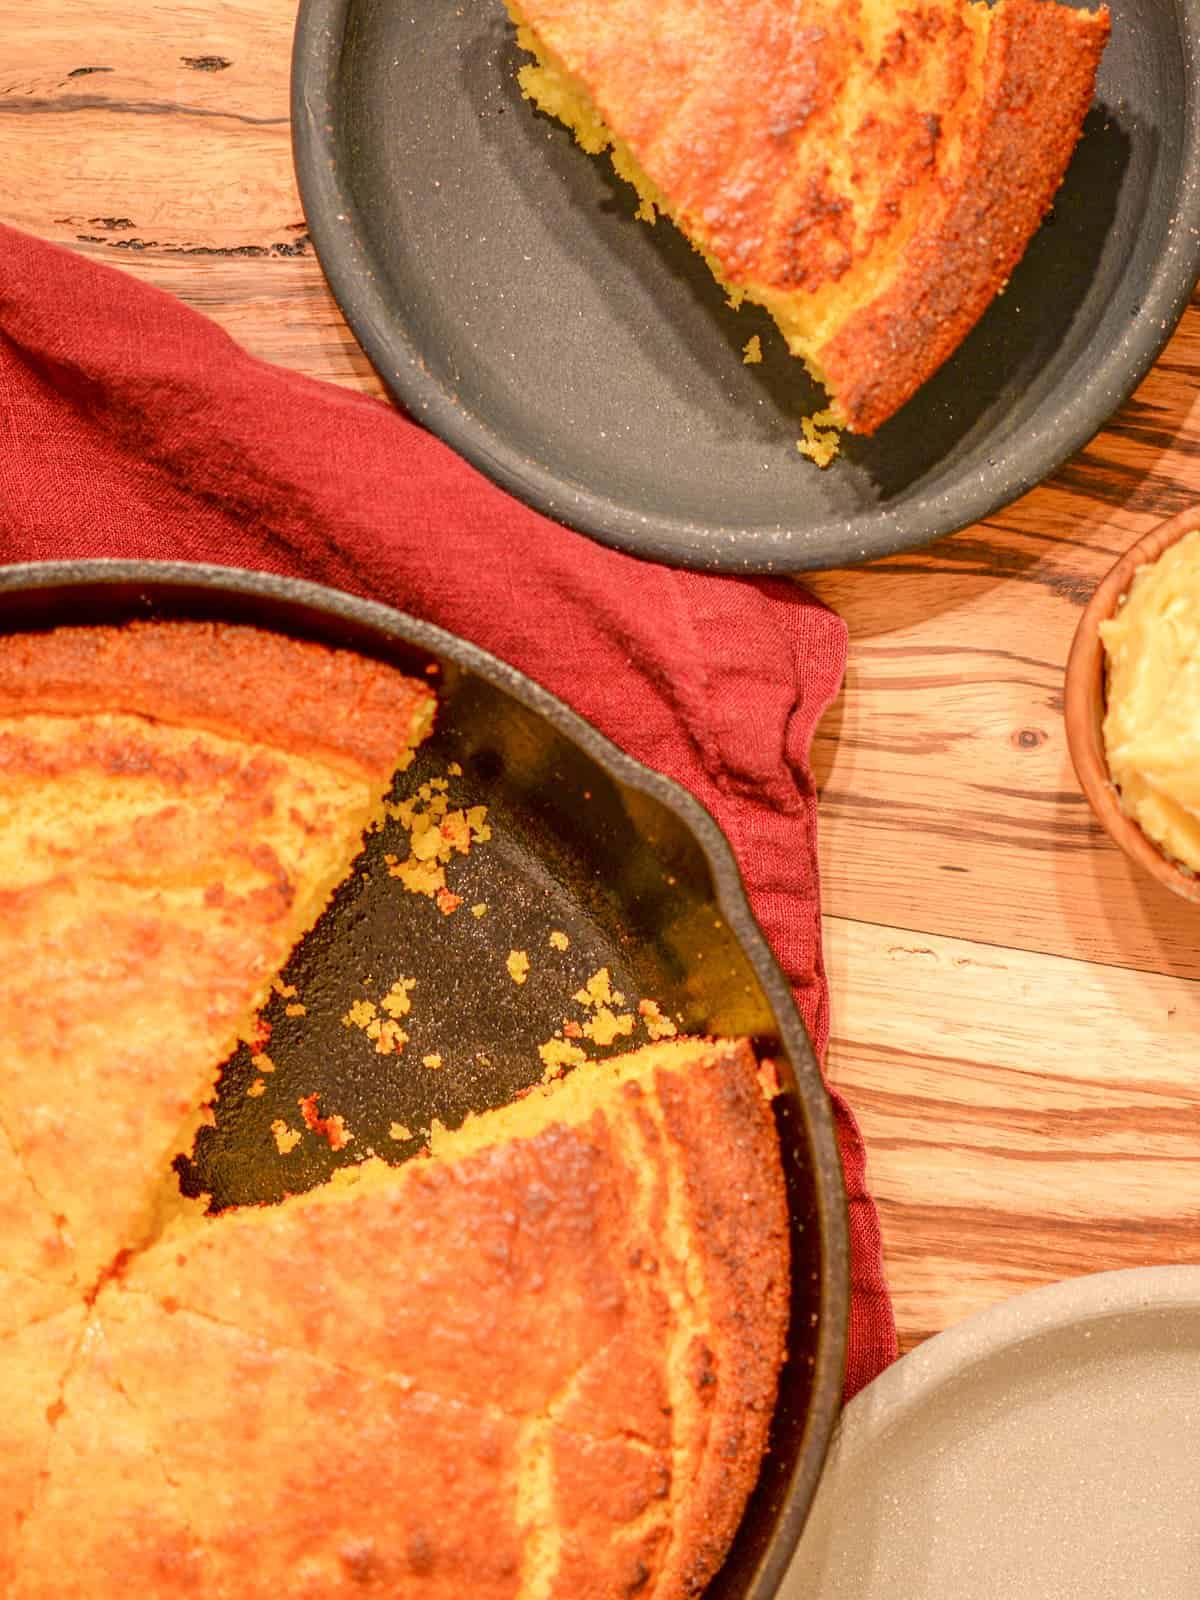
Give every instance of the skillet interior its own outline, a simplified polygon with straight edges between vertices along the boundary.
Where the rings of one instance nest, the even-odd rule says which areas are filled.
[[[848,1272],[842,1180],[827,1102],[813,1054],[786,986],[750,914],[728,846],[706,813],[677,786],[637,765],[521,674],[446,633],[382,606],[300,582],[223,569],[150,563],[78,562],[0,570],[0,629],[185,616],[248,622],[381,656],[437,685],[438,728],[396,787],[406,795],[431,778],[446,779],[454,806],[486,805],[492,837],[447,869],[450,886],[465,903],[449,917],[389,876],[381,856],[397,847],[397,835],[376,834],[321,921],[295,952],[283,977],[303,995],[305,1016],[288,1018],[285,997],[274,997],[267,1010],[275,1071],[255,1098],[245,1093],[257,1074],[247,1048],[228,1062],[218,1096],[216,1128],[203,1130],[191,1161],[180,1164],[184,1187],[211,1196],[212,1208],[271,1200],[312,1186],[372,1149],[393,1162],[419,1153],[433,1116],[453,1127],[470,1111],[505,1103],[542,1073],[536,1048],[579,1011],[570,996],[601,966],[629,999],[652,998],[687,1031],[749,1035],[778,1062],[783,1088],[777,1107],[788,1182],[794,1268],[790,1352],[764,1470],[728,1562],[708,1593],[723,1600],[773,1596],[808,1510],[840,1398]],[[404,1056],[378,1056],[342,1019],[354,999],[383,993],[400,973],[417,981]],[[317,1092],[323,1114],[341,1113],[355,1140],[339,1153],[313,1138],[281,1157],[269,1127],[276,1118],[299,1127],[298,1100]],[[512,949],[529,952],[529,980],[518,988],[505,966]],[[551,930],[568,934],[567,951],[550,946]],[[412,1130],[408,1141],[388,1136],[393,1122]],[[420,1064],[430,1053],[443,1057],[436,1071]]]

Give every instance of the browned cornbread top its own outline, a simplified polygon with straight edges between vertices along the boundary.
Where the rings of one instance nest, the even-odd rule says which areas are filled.
[[[72,1250],[50,1210],[35,1191],[5,1132],[0,1126],[0,1336],[16,1330],[77,1300],[70,1266]]]
[[[678,1041],[581,1069],[555,1093],[478,1119],[475,1137],[495,1141],[459,1151],[450,1135],[444,1158],[394,1171],[372,1162],[352,1185],[333,1185],[275,1207],[236,1212],[186,1226],[135,1260],[96,1305],[97,1315],[137,1324],[137,1345],[121,1380],[167,1450],[183,1426],[173,1398],[181,1354],[214,1338],[231,1362],[230,1331],[265,1348],[264,1363],[295,1360],[352,1376],[347,1393],[372,1385],[453,1414],[494,1441],[490,1459],[470,1446],[456,1491],[490,1508],[490,1546],[520,1554],[479,1593],[566,1599],[639,1593],[662,1600],[699,1593],[722,1560],[760,1466],[785,1345],[788,1292],[786,1209],[774,1126],[749,1048]],[[425,1571],[394,1546],[387,1497],[339,1497],[337,1467],[327,1466],[330,1504],[346,1506],[336,1537],[379,1553],[381,1577],[398,1596],[449,1595],[462,1576],[461,1550],[421,1495],[438,1466],[426,1445],[406,1437],[399,1413],[394,1432],[377,1439]],[[278,1417],[262,1416],[275,1457],[236,1494],[253,1494],[255,1528],[276,1527],[281,1545],[302,1539],[278,1484],[296,1482],[288,1433]],[[196,1443],[195,1495],[224,1484],[227,1441],[248,1429],[240,1390],[214,1380],[209,1389],[230,1397],[209,1443]],[[239,1596],[236,1541],[231,1533],[205,1558],[218,1588]],[[337,1594],[335,1549],[320,1538],[311,1548]],[[262,1434],[251,1429],[248,1458],[261,1462]]]
[[[27,1185],[0,1205],[0,1269],[83,1291],[152,1225],[154,1208],[170,1179],[170,1156],[188,1145],[219,1070],[289,952],[350,866],[399,761],[428,721],[429,691],[378,663],[244,628],[158,623],[123,629],[73,629],[0,639],[0,1026],[8,1047],[0,1091],[0,1165],[14,1153]],[[34,1203],[43,1211],[36,1249],[11,1208]]]
[[[223,1600],[269,1596],[314,1600],[370,1594],[422,1596],[422,1600],[504,1600],[513,1593],[520,1553],[511,1508],[517,1427],[513,1422],[310,1358],[185,1311],[169,1318],[147,1299],[102,1294],[64,1393],[65,1410],[51,1441],[48,1478],[22,1534],[19,1573],[5,1600],[104,1600],[117,1596],[217,1595]]]
[[[207,622],[131,623],[124,627],[69,627],[42,634],[22,633],[0,637],[0,714],[125,712],[180,726],[212,732],[333,763],[386,785],[395,769],[398,752],[417,742],[427,729],[433,706],[432,690],[385,664],[354,653],[241,625]]]
[[[963,136],[962,181],[937,193],[935,207],[908,245],[904,272],[852,315],[822,349],[819,359],[853,428],[872,433],[951,355],[1007,281],[1052,201],[1074,149],[1093,94],[1096,69],[1109,35],[1109,11],[1080,12],[1039,0],[1003,0],[992,9],[980,109]]]
[[[50,1418],[58,1414],[65,1372],[78,1354],[85,1320],[85,1307],[78,1302],[51,1316],[44,1317],[0,1338],[0,1373],[3,1385],[3,1402],[0,1406],[0,1592],[8,1600],[17,1571],[25,1524],[41,1491],[47,1470],[52,1438]]]
[[[823,374],[839,420],[859,432],[873,432],[944,361],[1002,287],[1053,197],[1078,137],[1109,28],[1108,12],[1082,13],[1048,0],[1002,0],[993,8],[950,0],[746,0],[654,0],[512,0],[511,10],[533,30],[542,52],[578,84],[654,185],[673,217],[729,284],[772,310],[793,348]]]

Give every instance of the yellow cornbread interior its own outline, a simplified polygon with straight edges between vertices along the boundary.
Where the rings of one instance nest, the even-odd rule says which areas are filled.
[[[571,1543],[587,1490],[572,1478],[570,1464],[597,1452],[597,1470],[610,1486],[619,1450],[630,1450],[630,1498],[596,1512],[610,1524],[610,1550],[624,1539],[637,1550],[651,1533],[664,1548],[690,1523],[693,1499],[705,1493],[712,1395],[697,1392],[696,1351],[713,1343],[718,1320],[709,1304],[705,1245],[696,1228],[686,1166],[659,1102],[656,1074],[689,1077],[725,1066],[732,1046],[670,1039],[612,1061],[594,1061],[506,1106],[473,1115],[456,1131],[435,1128],[430,1155],[394,1169],[377,1159],[337,1171],[323,1186],[273,1206],[246,1206],[214,1218],[177,1222],[153,1259],[142,1259],[113,1293],[123,1306],[168,1295],[173,1311],[230,1323],[288,1347],[276,1322],[262,1325],[259,1298],[287,1292],[269,1284],[272,1261],[306,1262],[313,1240],[331,1240],[329,1270],[314,1265],[314,1322],[333,1314],[355,1273],[338,1241],[362,1237],[364,1248],[385,1248],[389,1226],[421,1242],[422,1199],[407,1207],[402,1198],[429,1179],[430,1170],[470,1161],[486,1185],[488,1153],[554,1128],[573,1128],[606,1169],[599,1188],[620,1198],[591,1225],[603,1239],[599,1258],[634,1267],[653,1241],[653,1268],[630,1272],[621,1294],[622,1338],[662,1368],[665,1432],[652,1441],[621,1430],[629,1416],[598,1376],[612,1339],[586,1342],[579,1363],[545,1373],[535,1340],[522,1342],[530,1351],[531,1388],[512,1370],[482,1395],[454,1386],[454,1367],[422,1366],[422,1347],[438,1317],[439,1283],[405,1269],[402,1282],[411,1283],[411,1319],[394,1302],[395,1279],[364,1319],[387,1337],[386,1356],[371,1335],[354,1364],[410,1394],[446,1395],[464,1410],[482,1408],[513,1424],[511,1457],[496,1463],[518,1535],[518,1569],[510,1592],[519,1600],[602,1593],[571,1583]],[[505,1190],[514,1209],[505,1220],[519,1234],[529,1205],[531,1241],[541,1237],[537,1218],[548,1193],[561,1199],[574,1188],[569,1177],[560,1191],[537,1182]],[[598,1280],[549,1253],[546,1282],[570,1282],[585,1305]],[[243,1269],[263,1261],[265,1266],[228,1306],[221,1300],[225,1282],[243,1283]],[[172,1270],[189,1263],[203,1269],[181,1285]],[[202,1231],[215,1254],[188,1254]],[[454,1182],[437,1186],[451,1207],[458,1205]],[[654,1493],[638,1500],[643,1473],[654,1479]],[[555,1295],[548,1289],[542,1315],[554,1315]],[[465,1174],[459,1196],[470,1197],[470,1178]],[[469,1233],[450,1250],[471,1249]],[[345,1359],[330,1349],[330,1363]]]
[[[450,1130],[435,1120],[431,1130],[429,1154],[394,1167],[378,1157],[335,1169],[323,1185],[266,1208],[242,1207],[225,1217],[246,1226],[271,1211],[341,1204],[340,1196],[346,1189],[393,1189],[433,1162],[451,1162],[513,1140],[531,1138],[553,1126],[573,1127],[588,1121],[624,1084],[649,1081],[662,1069],[702,1070],[718,1048],[693,1039],[673,1039],[644,1046],[622,1057],[588,1062],[560,1079],[534,1086],[524,1097],[503,1106],[469,1115],[460,1127]],[[188,1203],[170,1224],[171,1238],[195,1226],[210,1227],[212,1220]]]
[[[455,1159],[490,1146],[501,1140],[533,1137],[551,1125],[575,1126],[588,1120],[602,1100],[627,1083],[651,1080],[660,1069],[701,1067],[713,1053],[711,1048],[685,1038],[654,1043],[617,1059],[592,1062],[547,1085],[538,1085],[525,1097],[499,1109],[470,1115],[458,1129],[448,1130],[435,1122],[431,1139],[431,1155],[436,1159]]]
[[[83,1288],[91,1288],[119,1250],[138,1250],[194,1205],[181,1197],[171,1158],[188,1150],[211,1113],[206,1109],[222,1063],[253,1030],[273,977],[344,879],[384,801],[376,781],[360,770],[130,713],[102,713],[87,717],[38,714],[0,718],[0,742],[20,756],[0,780],[0,875],[20,906],[0,931],[0,1008],[10,1020],[11,1061],[0,1098],[0,1116],[16,1149],[22,1150],[21,1130],[37,1135],[34,1176],[46,1203],[76,1241],[75,1268]],[[42,1106],[63,1058],[77,1062],[67,1107]],[[87,967],[68,988],[69,952],[94,947]],[[122,1082],[133,1110],[110,1104]],[[416,738],[427,728],[432,701],[417,721]]]
[[[608,149],[616,173],[636,190],[639,197],[637,216],[652,225],[660,212],[677,225],[726,292],[730,306],[737,309],[745,299],[762,306],[776,321],[792,354],[802,360],[815,381],[825,384],[825,378],[815,354],[816,342],[797,315],[788,298],[756,284],[735,285],[729,282],[716,259],[684,226],[624,140],[609,128],[585,88],[559,63],[510,0],[507,7],[517,29],[518,45],[537,59],[521,68],[518,77],[524,95],[546,113],[566,124],[587,154],[600,156]],[[843,424],[835,397],[829,407],[802,421],[803,437],[797,444],[798,450],[824,468],[838,454],[838,431]]]
[[[335,1172],[331,1183],[284,1205],[337,1205],[340,1190],[364,1185],[387,1191],[432,1162],[452,1163],[511,1141],[533,1138],[553,1126],[578,1127],[604,1111],[608,1133],[615,1140],[633,1180],[627,1199],[638,1228],[660,1239],[656,1284],[669,1303],[672,1328],[666,1351],[666,1376],[672,1404],[671,1484],[661,1503],[644,1514],[668,1531],[695,1485],[707,1421],[700,1413],[689,1374],[689,1359],[708,1326],[707,1292],[687,1216],[682,1177],[669,1153],[651,1084],[660,1070],[702,1071],[718,1055],[718,1048],[692,1038],[654,1042],[622,1057],[591,1062],[505,1106],[470,1115],[457,1130],[433,1124],[429,1157],[395,1170],[377,1159]],[[569,1398],[569,1389],[547,1410],[524,1419],[518,1444],[515,1500],[517,1520],[524,1534],[519,1600],[550,1600],[558,1577],[563,1542],[551,1449],[554,1426]],[[656,1158],[633,1114],[622,1114],[622,1089],[640,1083],[648,1090],[637,1102],[640,1117],[657,1132],[667,1194],[664,1214],[653,1224],[643,1175],[655,1170]]]
[[[1123,809],[1168,856],[1200,872],[1200,529],[1193,531],[1136,574],[1124,605],[1100,629],[1108,667],[1107,704],[1103,733],[1110,774],[1119,791]]]

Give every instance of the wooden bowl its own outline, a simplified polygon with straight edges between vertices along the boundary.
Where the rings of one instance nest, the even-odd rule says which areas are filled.
[[[1095,814],[1115,843],[1135,862],[1174,894],[1200,903],[1200,879],[1169,858],[1121,808],[1118,794],[1109,774],[1102,732],[1106,703],[1103,645],[1099,633],[1100,624],[1113,616],[1139,568],[1154,562],[1165,550],[1188,533],[1200,528],[1200,506],[1193,507],[1162,523],[1138,540],[1115,564],[1094,593],[1078,624],[1066,669],[1064,714],[1068,746],[1076,773]]]

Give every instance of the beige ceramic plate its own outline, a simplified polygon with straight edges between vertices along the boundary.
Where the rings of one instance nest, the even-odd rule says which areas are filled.
[[[1200,1267],[1161,1267],[1106,1273],[1064,1282],[1008,1301],[934,1338],[884,1373],[845,1411],[799,1551],[779,1592],[780,1600],[1195,1600],[1200,1594]]]

